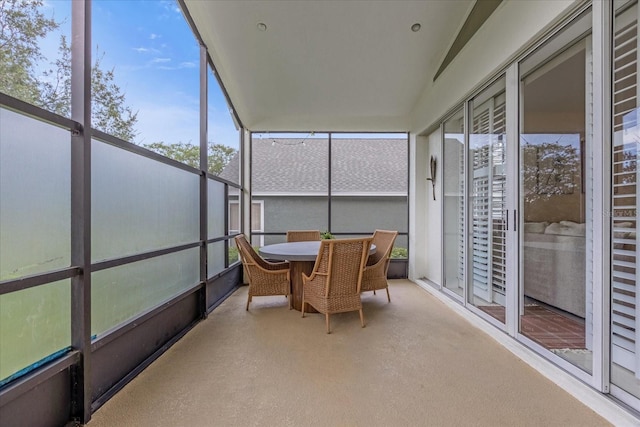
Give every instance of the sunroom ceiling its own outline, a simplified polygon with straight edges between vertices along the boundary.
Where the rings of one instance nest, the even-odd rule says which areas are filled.
[[[287,1],[217,1],[185,0],[188,11],[207,47],[221,79],[242,122],[248,129],[256,131],[321,131],[409,131],[410,114],[423,90],[433,77],[473,5],[474,0],[384,1],[321,1],[309,0]],[[410,27],[418,22],[422,28],[415,33]]]

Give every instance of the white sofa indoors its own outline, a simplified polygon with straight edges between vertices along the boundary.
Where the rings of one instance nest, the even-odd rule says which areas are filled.
[[[585,224],[568,221],[561,221],[557,223],[540,222],[524,224],[524,295],[580,317],[585,318]]]

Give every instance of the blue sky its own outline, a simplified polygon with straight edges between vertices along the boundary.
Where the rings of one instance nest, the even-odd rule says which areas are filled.
[[[126,95],[126,104],[138,112],[137,137],[134,142],[144,144],[162,141],[166,143],[199,143],[199,51],[198,44],[176,2],[169,0],[94,0],[92,7],[92,48],[95,61],[96,52],[100,53],[103,70],[114,69],[116,82]],[[213,75],[209,71],[209,141],[238,148],[238,135],[221,91]],[[42,53],[51,61],[55,60],[60,34],[70,35],[71,21],[71,2],[67,0],[50,0],[45,3],[47,15],[54,14],[56,20],[64,22],[59,31],[41,42]]]

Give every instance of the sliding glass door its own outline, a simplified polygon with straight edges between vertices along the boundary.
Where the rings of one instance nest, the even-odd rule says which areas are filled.
[[[444,163],[443,167],[444,205],[444,288],[461,297],[464,295],[465,277],[465,236],[464,232],[465,224],[465,188],[464,173],[465,141],[464,114],[462,108],[444,123],[444,149],[443,153]]]
[[[640,10],[637,0],[615,0],[607,5],[587,8],[520,61],[511,65],[505,74],[467,100],[463,107],[443,122],[443,177],[444,291],[495,324],[502,323],[506,332],[590,385],[638,409],[640,396],[640,296],[637,273],[640,263],[638,252],[638,158],[640,138],[639,20]],[[592,36],[593,12],[597,20],[611,7],[613,22],[611,37],[612,69],[610,94],[594,100],[594,91],[607,81],[606,56],[594,55],[593,40],[602,40],[600,29]],[[607,111],[611,100],[611,128],[600,124],[600,111]],[[594,128],[598,136],[611,130],[611,138],[594,137]]]
[[[592,261],[592,170],[591,147],[592,143],[591,116],[591,51],[590,36],[579,36],[590,30],[591,14],[584,14],[570,26],[520,63],[520,219],[520,264],[521,280],[519,318],[519,331],[522,335],[588,373],[592,372],[592,344],[593,317],[591,269]]]
[[[469,108],[469,148],[468,159],[469,175],[469,205],[470,263],[469,268],[470,290],[468,294],[468,301],[499,321],[505,324],[506,282],[506,137],[506,117],[505,78],[502,77],[470,101]]]

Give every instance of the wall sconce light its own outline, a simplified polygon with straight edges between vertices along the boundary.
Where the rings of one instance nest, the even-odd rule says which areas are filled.
[[[435,193],[436,173],[437,166],[437,162],[436,157],[432,155],[430,159],[430,178],[427,178],[428,181],[431,181],[432,185],[433,198],[434,202],[436,200]]]

